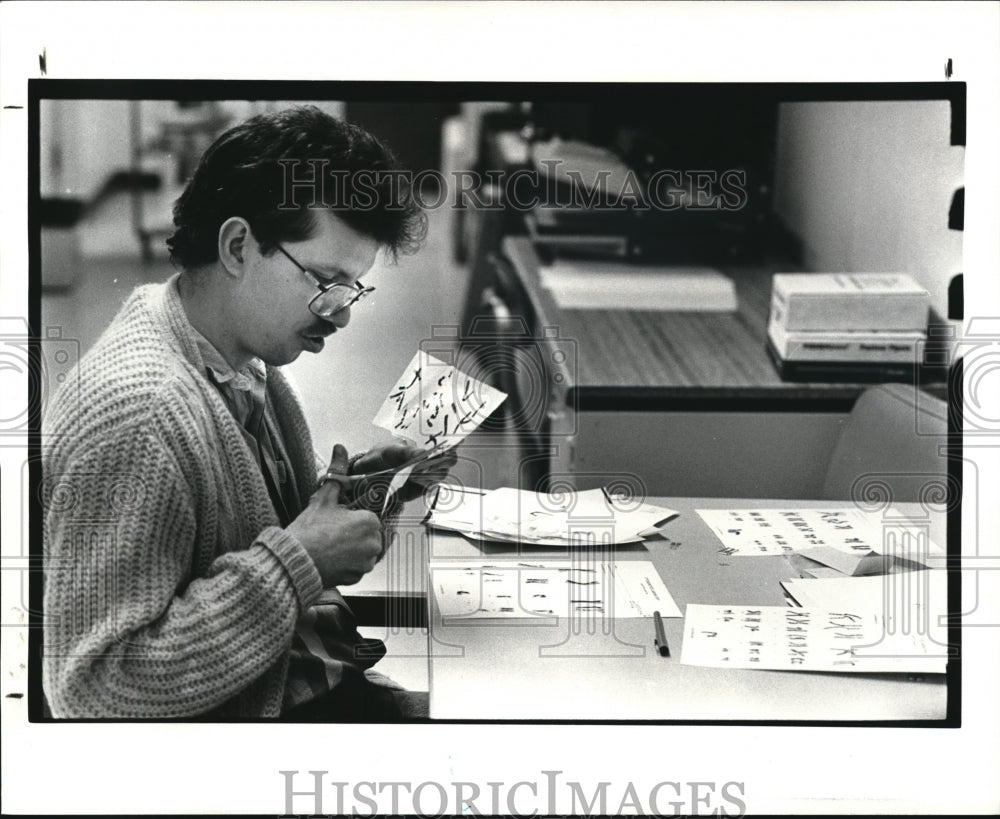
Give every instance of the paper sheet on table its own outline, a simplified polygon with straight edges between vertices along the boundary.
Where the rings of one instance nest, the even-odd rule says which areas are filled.
[[[907,518],[898,509],[890,509],[885,519],[877,518],[872,523],[882,531],[882,539],[880,545],[875,548],[875,552],[892,557],[897,561],[908,563],[916,567],[925,567],[929,569],[947,569],[947,555],[945,549],[930,538],[926,526]]]
[[[569,547],[574,545],[603,544],[608,545],[638,542],[653,532],[655,526],[677,515],[676,511],[613,495],[600,489],[550,494],[505,488],[484,492],[447,488],[447,501],[435,504],[427,521],[428,525],[460,532],[468,537],[543,546]]]
[[[739,307],[733,281],[717,269],[698,266],[677,266],[642,264],[604,260],[560,259],[539,268],[539,279],[542,286],[550,291],[557,305],[563,308],[580,310],[597,309],[716,312],[734,312]],[[614,283],[613,297],[608,295],[609,281]]]
[[[559,617],[610,613],[615,618],[650,617],[657,609],[663,617],[679,617],[681,612],[650,561],[582,562],[556,560],[552,561],[507,563],[431,563],[431,585],[442,616],[453,618],[510,618]]]
[[[810,608],[834,608],[842,606],[852,610],[865,610],[884,614],[889,617],[902,616],[905,611],[912,621],[920,623],[923,630],[943,628],[941,620],[947,612],[947,572],[940,570],[919,570],[879,576],[802,579],[782,580],[782,586],[800,606]]]
[[[373,418],[372,423],[412,442],[417,446],[442,452],[453,448],[477,428],[507,398],[506,394],[429,355],[419,349]]]
[[[794,561],[794,556],[790,556],[790,560],[802,577],[811,578],[845,578],[845,573],[833,568],[828,567],[817,563],[812,563],[802,564]]]
[[[865,557],[874,553],[911,561],[923,565],[931,565],[944,558],[944,552],[917,526],[898,513],[884,516],[867,515],[859,510],[847,507],[839,509],[767,509],[745,510],[699,509],[698,513],[723,544],[721,551],[728,555],[771,555],[797,552],[812,557],[807,550],[816,550],[814,559],[844,571],[863,573],[866,567],[859,567],[857,561],[828,561],[831,550],[858,557]]]
[[[943,673],[946,669],[945,649],[926,634],[915,631],[890,633],[882,616],[874,611],[840,606],[836,608],[805,608],[730,606],[690,604],[686,607],[681,660],[682,664],[717,667],[864,673],[896,672]]]

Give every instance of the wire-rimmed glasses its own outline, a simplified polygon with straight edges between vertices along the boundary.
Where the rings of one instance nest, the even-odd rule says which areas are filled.
[[[375,287],[362,285],[360,281],[353,284],[325,281],[297,261],[280,243],[275,243],[279,250],[321,291],[309,301],[308,306],[312,313],[322,318],[328,318],[360,301],[374,291]]]

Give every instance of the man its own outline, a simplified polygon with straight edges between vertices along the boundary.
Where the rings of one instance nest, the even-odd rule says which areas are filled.
[[[417,454],[407,446],[392,446],[351,458],[339,444],[323,480],[299,402],[278,367],[324,347],[325,339],[348,327],[352,306],[370,291],[360,283],[382,248],[391,256],[415,250],[424,236],[424,218],[402,181],[390,152],[366,132],[309,107],[254,117],[223,134],[207,151],[174,209],[175,233],[167,242],[179,273],[164,284],[139,287],[79,366],[76,391],[56,394],[43,422],[46,572],[43,685],[55,717],[325,719],[355,721],[400,718],[399,694],[364,674],[385,652],[380,642],[363,640],[336,587],[355,583],[377,563],[385,548],[387,523],[356,477],[399,465]],[[425,466],[423,478],[439,478],[454,457]],[[324,588],[333,604],[315,606]]]

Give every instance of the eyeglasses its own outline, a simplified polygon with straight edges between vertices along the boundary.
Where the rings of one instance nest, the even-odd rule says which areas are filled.
[[[308,306],[312,313],[322,318],[327,318],[359,302],[375,290],[374,286],[364,286],[359,282],[352,284],[336,282],[332,283],[324,281],[302,265],[278,243],[276,245],[280,251],[321,291],[309,301]]]

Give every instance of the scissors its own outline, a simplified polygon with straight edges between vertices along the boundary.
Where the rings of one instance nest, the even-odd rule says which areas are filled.
[[[366,491],[365,487],[372,487],[376,493],[384,487],[386,492],[393,476],[405,469],[413,467],[430,460],[443,454],[446,450],[436,447],[422,452],[417,456],[401,464],[374,472],[349,475],[336,471],[331,467],[319,479],[318,486],[322,487],[326,482],[335,481],[340,487],[342,492],[347,491],[353,492],[356,500],[347,506],[355,509]]]

